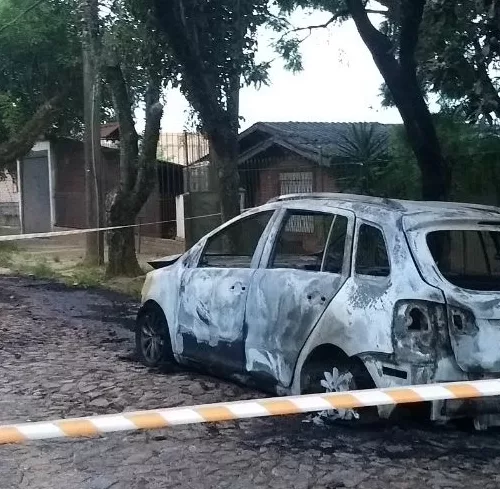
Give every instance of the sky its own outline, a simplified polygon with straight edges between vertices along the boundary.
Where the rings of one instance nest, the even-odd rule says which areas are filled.
[[[349,21],[339,26],[334,24],[327,29],[316,30],[301,45],[304,70],[298,74],[293,74],[284,69],[282,60],[278,58],[273,63],[270,73],[271,84],[260,89],[246,88],[242,90],[240,111],[243,118],[242,130],[259,121],[303,121],[336,122],[375,121],[386,123],[395,123],[402,122],[396,108],[382,108],[379,93],[382,79],[369,52],[360,38],[353,22]],[[189,105],[179,91],[171,90],[167,95],[167,103],[162,128],[165,132],[179,132],[187,127]],[[300,12],[293,15],[292,22],[296,27],[319,24],[328,20],[329,16],[318,12],[312,14]],[[263,32],[260,36],[258,58],[262,60],[274,59],[276,55],[270,45],[274,33]]]

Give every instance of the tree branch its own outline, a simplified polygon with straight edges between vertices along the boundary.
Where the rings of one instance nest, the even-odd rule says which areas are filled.
[[[473,42],[475,54],[474,56],[475,64],[473,67],[474,73],[476,80],[480,85],[482,90],[480,108],[481,112],[484,116],[488,116],[491,112],[495,113],[496,117],[500,117],[500,97],[496,88],[492,81],[486,65],[482,49],[479,40],[475,39]]]
[[[309,30],[311,32],[312,30],[326,28],[337,20],[344,15],[344,13],[340,13],[334,15],[327,21],[325,23],[295,28],[290,30],[287,34],[291,32],[300,32],[305,30]]]
[[[387,16],[389,13],[389,11],[387,10],[369,9],[366,9],[364,10],[368,13],[366,14],[377,14]]]
[[[138,151],[138,137],[135,126],[132,110],[132,102],[129,95],[126,82],[120,64],[113,54],[105,69],[105,75],[111,91],[117,120],[120,126],[120,187],[127,192],[133,189],[137,172]]]
[[[397,61],[392,54],[393,46],[389,38],[380,32],[371,22],[362,0],[346,0],[350,13],[363,40],[367,46],[369,46],[377,66],[380,68],[380,62],[391,63],[396,71],[398,67]]]
[[[50,127],[59,109],[65,94],[62,93],[55,96],[40,107],[30,120],[25,124],[19,132],[6,142],[0,145],[0,167],[7,165],[26,155],[31,149],[41,134]]]
[[[45,1],[46,0],[38,0],[24,10],[13,19],[5,24],[1,27],[0,28],[0,33],[1,33],[8,28],[16,23],[20,20],[31,11],[33,10],[39,5]]]
[[[159,28],[165,35],[174,54],[175,58],[183,68],[184,81],[188,89],[186,94],[191,105],[200,115],[205,124],[210,125],[221,119],[220,108],[214,86],[200,54],[200,48],[197,38],[196,28],[189,29],[190,19],[187,18],[183,0],[170,1],[154,0],[155,7],[160,24]],[[182,25],[182,29],[178,29],[178,25]]]
[[[161,125],[161,121],[163,114],[163,107],[160,102],[161,90],[161,81],[154,76],[150,76],[149,86],[148,86],[145,97],[146,105],[146,123],[139,161],[139,168],[136,182],[135,183],[133,200],[135,209],[138,213],[147,200],[155,183],[155,172],[157,160],[157,151],[160,134]]]

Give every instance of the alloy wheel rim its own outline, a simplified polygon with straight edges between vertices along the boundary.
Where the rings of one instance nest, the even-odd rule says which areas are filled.
[[[156,317],[156,315],[148,315],[144,317],[141,329],[141,346],[143,355],[146,360],[151,363],[156,363],[161,359],[164,339]]]

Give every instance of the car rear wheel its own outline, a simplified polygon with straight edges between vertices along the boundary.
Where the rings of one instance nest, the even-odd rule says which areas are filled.
[[[164,313],[158,305],[148,304],[138,314],[136,325],[136,350],[140,361],[149,368],[158,367],[173,362],[173,356],[168,326]]]
[[[365,369],[346,359],[342,359],[339,362],[331,361],[314,362],[306,366],[302,375],[302,393],[305,394],[337,392],[347,392],[356,390],[374,388],[373,381]],[[361,420],[365,422],[373,423],[379,419],[377,408],[362,408],[360,409],[336,409],[320,412],[318,417],[322,421],[333,421],[337,420],[348,421]]]

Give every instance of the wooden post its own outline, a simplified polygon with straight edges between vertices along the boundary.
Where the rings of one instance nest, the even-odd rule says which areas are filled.
[[[100,133],[100,111],[101,91],[98,66],[98,31],[99,27],[98,6],[98,0],[83,0],[84,21],[83,26],[83,60],[84,82],[84,108],[85,130],[84,140],[85,152],[85,176],[87,228],[104,227],[104,210],[102,200],[101,176],[102,170],[102,163]],[[104,233],[89,233],[86,237],[86,254],[85,261],[91,266],[99,266],[104,264]]]

